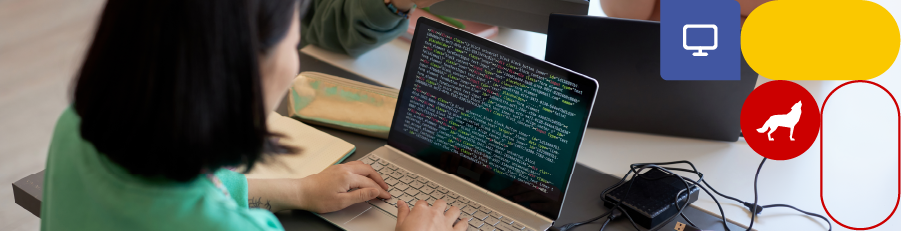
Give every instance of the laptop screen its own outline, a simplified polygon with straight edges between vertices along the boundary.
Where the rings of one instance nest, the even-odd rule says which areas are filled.
[[[418,20],[389,137],[388,144],[448,173],[456,175],[500,196],[552,219],[558,216],[596,92],[597,84],[594,80],[476,36],[427,19],[422,18]]]

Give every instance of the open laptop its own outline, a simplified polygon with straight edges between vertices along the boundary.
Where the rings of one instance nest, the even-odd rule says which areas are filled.
[[[596,79],[600,84],[594,110],[589,127],[728,141],[736,141],[740,134],[740,114],[743,103],[755,86],[758,74],[741,58],[741,79],[737,81],[666,81],[660,77],[660,22],[632,20],[602,17],[554,14],[550,16],[545,60],[584,74]]]
[[[469,230],[546,230],[558,218],[597,91],[597,82],[590,78],[449,26],[420,17],[417,24],[387,144],[364,156],[361,160],[373,166],[390,186],[391,200],[376,199],[320,216],[347,230],[395,230],[398,199],[413,203],[422,199],[431,203],[442,198],[462,210],[460,220],[469,224]]]

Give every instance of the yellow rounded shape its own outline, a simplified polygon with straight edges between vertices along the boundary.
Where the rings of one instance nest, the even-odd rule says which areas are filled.
[[[741,46],[743,54],[750,66],[760,75],[774,80],[865,80],[879,76],[890,68],[898,55],[901,38],[896,21],[886,9],[876,3],[862,0],[777,0],[761,5],[751,13],[744,23],[741,36]]]

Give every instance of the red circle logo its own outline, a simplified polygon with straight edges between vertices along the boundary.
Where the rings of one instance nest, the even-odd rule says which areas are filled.
[[[744,102],[741,113],[741,130],[746,141],[755,152],[769,159],[778,160],[788,160],[796,157],[807,151],[817,138],[820,125],[820,113],[818,105],[812,95],[800,85],[789,81],[778,80],[765,83],[755,89]]]

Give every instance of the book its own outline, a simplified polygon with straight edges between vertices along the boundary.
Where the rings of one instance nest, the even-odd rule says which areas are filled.
[[[301,178],[318,173],[330,166],[340,163],[354,152],[356,147],[352,144],[310,126],[292,118],[281,115],[275,112],[271,112],[267,121],[267,125],[271,133],[282,136],[277,140],[280,145],[294,148],[297,152],[282,154],[270,155],[266,156],[255,164],[251,171],[245,174],[247,178]],[[238,172],[243,172],[243,168],[239,168]]]

